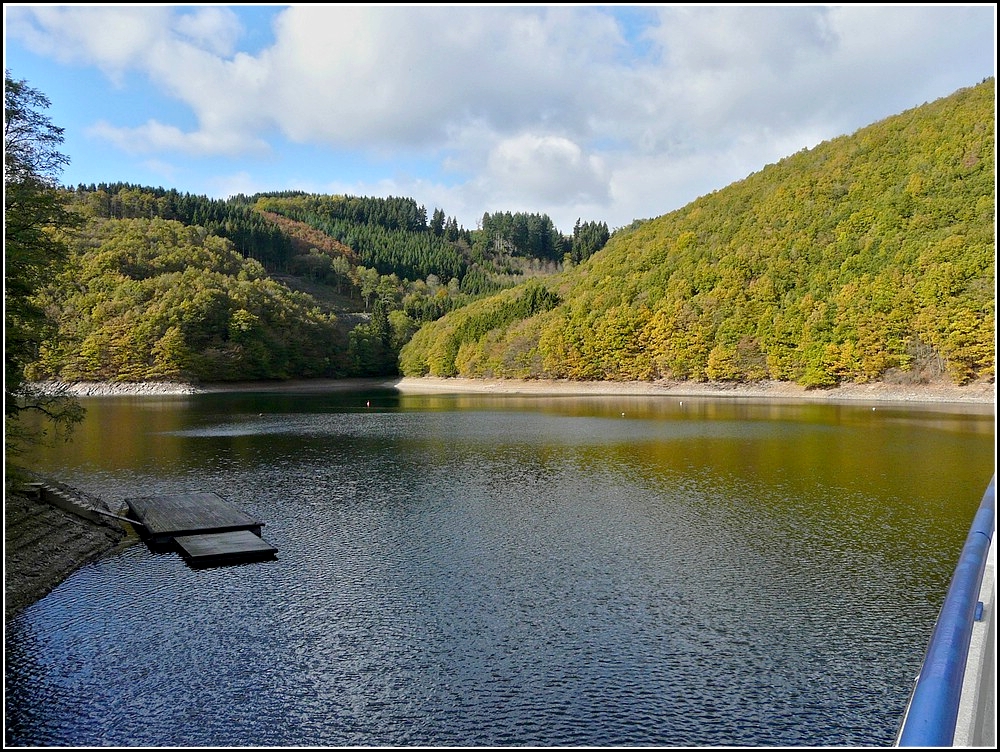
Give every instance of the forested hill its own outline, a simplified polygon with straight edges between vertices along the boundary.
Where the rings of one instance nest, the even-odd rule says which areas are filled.
[[[946,378],[958,383],[995,375],[995,79],[790,156],[679,210],[614,235],[603,251],[561,274],[481,300],[422,327],[400,353],[401,371],[407,375],[625,380],[678,379],[740,381],[779,379],[814,387],[875,380],[918,382]]]
[[[48,314],[54,329],[25,373],[32,380],[152,380],[215,381],[389,375],[398,374],[398,350],[420,325],[481,296],[557,270],[565,260],[582,260],[601,248],[610,235],[604,222],[577,222],[571,237],[560,234],[545,214],[484,214],[481,227],[469,232],[436,208],[429,222],[425,209],[409,198],[369,198],[284,192],[217,200],[166,189],[115,183],[62,189],[62,197],[82,219],[82,227],[63,238],[68,252],[64,269],[35,292],[34,303]]]

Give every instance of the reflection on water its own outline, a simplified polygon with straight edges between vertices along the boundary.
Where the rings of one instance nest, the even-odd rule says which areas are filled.
[[[266,523],[264,536],[279,549],[278,561],[193,571],[176,554],[153,554],[141,545],[82,570],[7,626],[7,744],[91,746],[462,746],[473,745],[650,746],[890,745],[965,535],[993,467],[993,416],[968,412],[629,397],[549,398],[359,393],[297,395],[253,394],[85,400],[89,415],[73,444],[39,454],[36,462],[65,481],[111,500],[153,491],[215,490]]]

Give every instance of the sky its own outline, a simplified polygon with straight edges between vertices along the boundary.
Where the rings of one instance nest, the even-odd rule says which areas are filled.
[[[285,189],[335,195],[408,197],[474,230],[485,212],[546,213],[563,234],[571,234],[575,222],[606,222],[611,230],[673,211],[790,155],[996,76],[996,5],[464,5],[442,4],[175,5],[143,4],[74,5],[6,3],[4,7],[4,69],[49,98],[49,121],[65,130],[61,151],[71,160],[59,179],[64,186],[119,181],[215,198]]]

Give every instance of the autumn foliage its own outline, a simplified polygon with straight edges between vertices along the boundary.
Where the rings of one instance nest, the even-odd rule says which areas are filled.
[[[514,317],[503,313],[518,299],[516,290],[458,309],[421,329],[400,354],[401,371],[406,375],[622,380],[690,379],[728,381],[787,380],[811,387],[878,380],[921,381],[948,379],[957,384],[995,375],[995,83],[991,80],[793,155],[671,213],[615,232],[606,247],[588,260],[542,282],[545,300],[559,303],[525,308],[527,315]]]

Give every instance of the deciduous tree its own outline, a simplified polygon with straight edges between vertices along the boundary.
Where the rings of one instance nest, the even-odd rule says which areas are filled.
[[[56,179],[69,159],[57,149],[63,141],[63,129],[52,124],[44,111],[51,103],[44,94],[5,71],[5,164],[5,231],[4,250],[5,272],[5,434],[8,459],[20,453],[27,444],[39,441],[50,428],[69,429],[82,418],[83,410],[77,401],[63,394],[44,394],[25,379],[25,368],[37,358],[40,347],[52,324],[34,298],[35,291],[62,265],[67,253],[63,232],[78,225],[77,216],[67,209],[68,196],[57,188]],[[47,428],[30,429],[21,418],[28,412],[40,413],[49,419]]]

